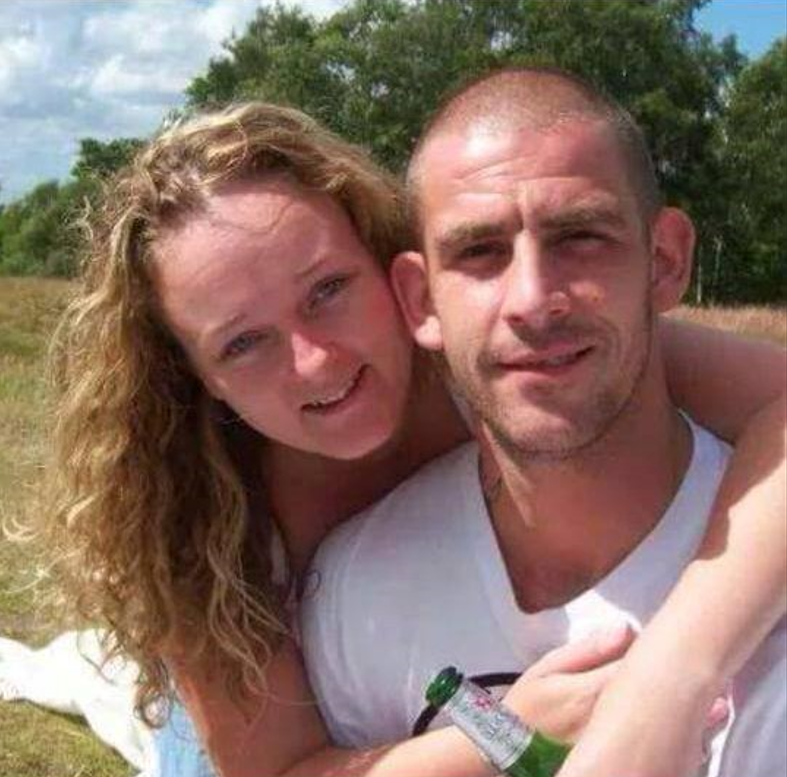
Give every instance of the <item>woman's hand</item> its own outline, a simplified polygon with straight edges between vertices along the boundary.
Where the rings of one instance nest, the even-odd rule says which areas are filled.
[[[649,662],[648,672],[640,664],[639,671],[628,660],[621,662],[617,672],[601,691],[590,721],[559,773],[559,777],[609,777],[614,774],[635,777],[690,777],[698,772],[707,755],[707,744],[729,715],[729,705],[725,699],[717,696],[717,688],[699,677],[693,686],[684,673],[676,673],[671,662]]]

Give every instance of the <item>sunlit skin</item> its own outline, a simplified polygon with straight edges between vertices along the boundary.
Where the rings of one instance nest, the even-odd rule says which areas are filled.
[[[234,409],[253,428],[284,445],[336,459],[354,459],[365,456],[386,443],[401,424],[410,384],[412,346],[382,268],[361,242],[346,213],[327,195],[308,192],[282,177],[259,182],[237,182],[211,196],[206,210],[194,213],[168,231],[156,247],[155,282],[167,322],[211,393]]]
[[[482,128],[466,134],[437,136],[425,151],[420,170],[424,252],[434,316],[427,309],[413,330],[424,347],[443,351],[457,383],[502,446],[513,455],[559,457],[568,455],[600,438],[627,405],[647,371],[654,314],[676,303],[681,290],[659,282],[659,274],[672,272],[669,257],[663,257],[658,242],[666,235],[691,229],[683,213],[665,208],[649,224],[639,208],[611,133],[597,122],[575,120],[545,131],[523,126],[513,133]],[[409,254],[397,266],[406,299],[411,284],[409,263],[425,260]]]
[[[417,466],[443,450],[424,451],[400,438],[387,458],[356,461],[394,435],[409,386],[410,352],[380,272],[353,232],[344,214],[327,197],[311,196],[278,180],[259,186],[234,186],[213,199],[208,214],[198,214],[179,226],[160,247],[157,280],[168,321],[211,391],[234,407],[258,430],[291,446],[282,461],[267,461],[272,512],[279,517],[293,570],[300,573],[328,525],[319,525],[322,512],[334,523],[390,490]],[[516,275],[520,246],[543,245],[563,257],[556,233],[577,227],[576,218],[525,228],[526,219],[516,210],[509,231],[512,256],[488,274],[449,268],[444,277],[457,276],[445,298],[453,304],[452,321],[471,330],[481,321],[494,337],[491,351],[482,340],[450,338],[456,359],[475,381],[474,359],[490,370],[495,392],[533,400],[534,407],[524,427],[552,429],[574,431],[574,400],[583,394],[575,380],[593,389],[604,383],[604,370],[629,366],[628,381],[636,384],[635,353],[647,354],[644,331],[624,337],[624,319],[647,328],[649,321],[634,304],[615,303],[610,321],[600,308],[606,296],[638,289],[640,307],[668,308],[667,283],[662,290],[647,266],[652,242],[632,240],[645,261],[644,272],[630,268],[618,285],[604,285],[604,264],[583,280],[578,270],[546,307],[545,323],[536,315],[510,313],[492,321],[483,306],[509,296],[503,289],[469,298],[474,307],[457,300],[475,280],[497,288]],[[417,773],[424,763],[438,761],[425,736],[405,745],[401,758],[395,750],[359,755],[330,749],[311,703],[270,704],[270,693],[264,695],[265,712],[250,729],[232,705],[216,706],[225,689],[199,687],[189,706],[205,704],[204,729],[218,733],[222,770],[254,768],[281,775],[304,752],[316,754],[315,762],[296,770],[300,775],[368,768],[391,774]],[[364,401],[333,416],[305,409],[316,401],[343,396],[357,365],[364,365],[373,383],[374,405]],[[270,690],[276,699],[311,699],[298,659],[286,656],[269,670]],[[588,342],[587,362],[551,370],[532,364],[532,357],[564,343]],[[440,393],[429,405],[420,400],[410,404],[425,411],[406,426],[417,439],[440,437],[437,408],[452,404]],[[314,479],[313,458],[292,460],[296,447],[343,459],[341,477],[319,460],[320,478]],[[582,227],[593,226],[588,214],[618,207],[618,202],[585,202],[581,195]],[[442,349],[444,335],[433,321],[420,330],[423,344]],[[446,767],[447,775],[461,771],[462,741],[448,747],[460,765]],[[352,259],[361,269],[349,285],[340,266]],[[561,176],[555,176],[555,189],[538,212],[562,197]],[[329,493],[331,489],[352,492],[352,510]],[[330,257],[315,273],[306,273],[316,257]],[[486,352],[506,358],[501,365],[478,357]],[[341,291],[362,290],[363,298],[343,299]],[[646,487],[635,477],[639,507]],[[597,499],[600,515],[606,515],[604,499]],[[623,533],[612,525],[608,536],[619,537]],[[577,257],[591,258],[593,251],[578,251]],[[524,363],[509,365],[507,360],[522,358]],[[610,220],[625,232],[616,215]],[[472,206],[472,218],[484,211]],[[312,480],[304,480],[304,462]],[[588,547],[584,535],[576,543]]]
[[[526,125],[463,128],[462,132],[438,135],[423,149],[419,164],[424,253],[408,252],[396,258],[393,279],[411,329],[421,346],[444,352],[457,385],[481,415],[491,444],[481,458],[501,468],[505,497],[492,502],[491,516],[520,609],[529,612],[561,605],[603,577],[649,532],[676,490],[690,457],[690,437],[669,399],[657,344],[651,341],[655,315],[678,303],[687,283],[693,245],[693,227],[683,212],[666,207],[644,219],[610,130],[595,121],[574,119],[540,131]]]

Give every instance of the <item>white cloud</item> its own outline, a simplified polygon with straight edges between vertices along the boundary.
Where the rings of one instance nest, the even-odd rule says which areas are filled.
[[[97,97],[108,96],[127,97],[136,96],[148,97],[152,96],[175,97],[185,89],[189,81],[188,75],[180,75],[154,65],[129,62],[127,58],[121,55],[116,55],[102,64],[93,75],[89,87],[90,92]]]
[[[0,182],[3,200],[14,199],[37,182],[49,178],[64,178],[71,167],[80,137],[108,138],[149,135],[172,108],[182,103],[184,89],[193,78],[205,69],[210,58],[221,54],[222,44],[234,30],[241,34],[263,0],[0,0],[0,129],[3,137],[12,139],[0,149]]]
[[[49,47],[37,30],[29,27],[23,27],[15,34],[0,35],[0,100],[2,100],[2,95],[12,93],[17,86],[23,85],[25,81],[39,72],[42,68],[46,68],[51,59]]]
[[[213,48],[218,51],[222,42],[228,39],[232,32],[241,33],[249,19],[253,17],[253,9],[260,4],[253,0],[239,0],[231,3],[215,3],[194,19],[194,27],[205,39],[211,42]]]
[[[0,200],[14,199],[42,180],[67,177],[81,137],[104,139],[148,136],[170,110],[182,103],[184,89],[193,78],[204,71],[211,57],[221,55],[223,42],[234,32],[241,35],[258,7],[273,4],[273,0],[0,0],[0,138]],[[349,0],[284,0],[287,6],[297,5],[318,18],[334,13]]]
[[[36,45],[28,39],[21,39],[17,41],[6,41],[0,42],[0,91],[8,91],[13,89],[16,73],[34,63],[36,59]]]

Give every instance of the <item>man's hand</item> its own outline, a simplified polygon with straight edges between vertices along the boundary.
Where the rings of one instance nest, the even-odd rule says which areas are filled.
[[[624,625],[557,648],[550,652],[523,674],[509,691],[504,700],[505,704],[519,715],[527,725],[561,742],[572,743],[576,741],[588,723],[599,695],[618,670],[620,662],[634,639],[634,631]]]

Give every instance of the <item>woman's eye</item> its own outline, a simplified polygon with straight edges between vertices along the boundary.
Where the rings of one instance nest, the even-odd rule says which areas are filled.
[[[321,303],[326,302],[338,295],[347,285],[351,277],[342,275],[333,277],[325,280],[316,285],[312,292],[309,302],[309,307],[313,308],[320,305]]]
[[[220,356],[220,361],[228,361],[243,355],[249,351],[264,339],[264,334],[257,332],[249,332],[238,335],[227,343],[222,350]]]

